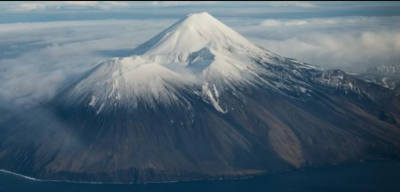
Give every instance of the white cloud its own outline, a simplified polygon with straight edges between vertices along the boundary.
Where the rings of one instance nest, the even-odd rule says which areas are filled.
[[[106,5],[120,7],[124,7],[129,6],[129,3],[122,1],[105,1],[104,4]]]
[[[96,9],[108,9],[116,7],[117,8],[126,7],[130,6],[130,4],[126,2],[120,1],[54,1],[52,2],[46,2],[24,3],[17,3],[4,6],[5,10],[13,12],[20,12],[43,11],[48,10],[73,9],[79,8]]]
[[[264,20],[260,25],[272,27],[283,26],[294,26],[305,25],[309,24],[309,22],[305,20],[295,20],[287,21],[283,21],[272,19],[266,19],[268,20]]]
[[[367,32],[362,32],[361,34],[335,33],[310,33],[310,34],[283,40],[263,40],[257,39],[257,42],[268,48],[270,50],[276,53],[293,58],[294,58],[327,68],[337,68],[353,70],[362,70],[371,65],[388,64],[400,64],[400,42],[400,33],[396,31],[383,31]]]
[[[53,97],[57,89],[67,81],[91,67],[108,58],[115,56],[119,56],[146,40],[155,35],[176,21],[173,20],[104,20],[102,21],[73,21],[33,23],[0,24],[0,66],[0,98],[4,98],[7,102],[24,105],[33,105],[41,101],[47,100]]]
[[[99,5],[99,2],[97,1],[65,1],[65,4],[69,5],[84,6],[95,6]]]
[[[20,3],[22,4],[12,5],[11,5],[6,8],[10,11],[21,12],[35,11],[40,10],[44,10],[46,7],[46,5],[41,3]]]
[[[338,17],[336,18],[313,18],[309,19],[277,20],[270,19],[261,21],[260,25],[250,26],[239,28],[239,31],[248,36],[253,38],[254,41],[272,51],[283,56],[294,58],[326,68],[338,68],[347,70],[360,71],[372,65],[385,64],[391,64],[400,65],[400,17]]]
[[[173,6],[186,5],[193,4],[193,2],[189,1],[153,1],[149,3],[148,4],[148,5],[155,6]]]
[[[51,98],[55,92],[62,84],[101,61],[105,59],[119,54],[134,47],[158,33],[176,21],[176,19],[168,20],[124,20],[80,21],[29,23],[0,24],[0,87],[0,98],[5,98],[11,102],[23,104],[30,104]],[[390,63],[394,64],[400,64],[400,17],[357,17],[323,18],[288,20],[271,20],[265,25],[266,20],[242,19],[230,17],[221,20],[253,41],[280,55],[293,58],[327,68],[356,69],[362,69],[369,65]]]
[[[166,7],[171,6],[177,6],[190,5],[207,4],[211,4],[216,2],[210,1],[201,1],[203,2],[197,1],[153,1],[148,3],[147,4],[147,5],[154,6]]]
[[[163,7],[180,6],[189,5],[193,5],[212,4],[216,2],[210,1],[201,2],[193,1],[162,1],[140,2],[135,2],[113,1],[53,1],[51,2],[33,2],[35,3],[26,2],[22,3],[16,2],[12,4],[6,4],[0,7],[1,8],[11,12],[23,12],[57,10],[62,10],[93,9],[109,9],[113,8],[134,7],[140,6]]]
[[[126,2],[120,1],[83,1],[66,1],[65,3],[66,5],[75,6],[91,7],[95,7],[103,9],[106,9],[114,7],[126,7],[130,5]]]
[[[284,23],[278,20],[272,19],[266,19],[268,20],[264,20],[261,24],[260,22],[260,25],[265,26],[282,26]]]
[[[272,27],[293,26],[309,25],[320,26],[326,25],[327,26],[339,25],[343,26],[348,25],[356,25],[374,23],[380,23],[382,18],[378,17],[334,17],[332,18],[321,18],[299,19],[267,19],[261,22],[260,25]]]
[[[311,8],[316,7],[313,3],[309,2],[293,1],[276,1],[274,2],[270,2],[269,1],[270,5],[274,6],[291,7],[293,6],[294,7]]]

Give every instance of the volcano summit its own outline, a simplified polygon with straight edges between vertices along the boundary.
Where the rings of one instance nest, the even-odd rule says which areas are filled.
[[[311,65],[277,55],[251,42],[207,13],[189,15],[133,50],[130,57],[114,58],[99,64],[62,88],[53,100],[23,113],[14,114],[8,109],[1,109],[7,116],[0,119],[0,168],[40,179],[109,182],[144,182],[238,177],[285,170],[310,165],[321,165],[375,158],[400,158],[400,95],[393,90],[362,80],[338,70],[321,70]]]

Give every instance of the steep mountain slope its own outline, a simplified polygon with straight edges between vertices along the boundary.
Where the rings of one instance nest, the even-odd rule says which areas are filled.
[[[400,100],[399,93],[373,83],[369,83],[338,70],[322,71],[310,65],[276,55],[254,44],[206,13],[189,15],[132,51],[132,57],[114,58],[98,65],[61,89],[53,101],[46,103],[40,108],[13,112],[9,109],[1,109],[6,116],[1,119],[0,154],[0,168],[44,179],[114,182],[136,182],[163,181],[245,176],[294,168],[307,165],[320,165],[371,158],[400,158]]]

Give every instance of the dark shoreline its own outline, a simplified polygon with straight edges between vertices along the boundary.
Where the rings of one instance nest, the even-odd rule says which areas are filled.
[[[0,172],[8,174],[22,178],[27,180],[41,182],[67,183],[76,184],[81,184],[104,185],[134,185],[141,186],[139,185],[158,184],[181,183],[197,182],[210,181],[226,181],[239,180],[243,180],[262,177],[269,176],[276,174],[294,172],[300,172],[300,171],[316,169],[321,168],[329,168],[338,166],[342,167],[343,166],[349,166],[358,164],[362,163],[377,162],[393,162],[395,161],[400,162],[400,159],[396,158],[380,158],[376,159],[364,159],[356,161],[350,161],[333,164],[321,165],[308,165],[296,168],[285,170],[269,172],[257,174],[250,174],[246,176],[238,177],[222,177],[216,178],[198,179],[194,179],[170,181],[138,182],[140,183],[134,182],[128,182],[130,183],[122,182],[90,182],[82,181],[60,180],[47,180],[39,179],[32,177],[13,172],[6,170],[0,169]]]

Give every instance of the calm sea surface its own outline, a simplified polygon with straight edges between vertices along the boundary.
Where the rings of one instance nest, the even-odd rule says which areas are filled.
[[[21,191],[38,192],[64,192],[68,191],[75,192],[149,192],[210,192],[215,191],[222,192],[226,191],[233,192],[287,192],[291,191],[298,192],[341,192],[345,191],[354,192],[366,192],[370,191],[383,192],[400,192],[400,161],[372,161],[353,164],[314,168],[307,168],[300,170],[273,174],[246,179],[232,180],[199,181],[168,183],[148,184],[84,184],[61,182],[33,181],[21,177],[6,173],[0,172],[0,192],[17,192]]]

